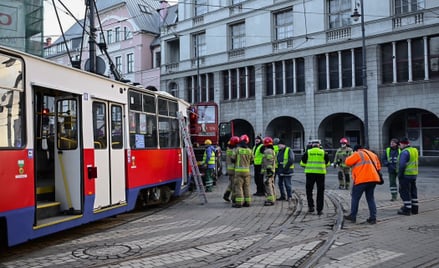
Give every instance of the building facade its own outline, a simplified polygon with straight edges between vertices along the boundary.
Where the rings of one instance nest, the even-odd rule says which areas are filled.
[[[219,104],[221,121],[233,121],[240,133],[269,135],[283,139],[297,152],[303,152],[308,139],[320,138],[325,149],[332,151],[338,148],[340,137],[347,137],[352,146],[359,143],[368,145],[371,149],[380,152],[389,145],[390,138],[408,136],[412,145],[418,147],[423,162],[439,162],[439,2],[431,0],[369,0],[365,1],[359,0],[247,0],[199,0],[189,3],[185,1],[178,4],[178,22],[166,24],[162,29],[161,38],[162,42],[161,88],[190,102],[214,101]],[[361,16],[356,22],[354,14]]]
[[[4,46],[39,56],[43,56],[43,0],[3,0],[0,4],[0,45]]]
[[[166,1],[159,2],[152,0],[96,0],[96,7],[99,12],[95,12],[94,25],[98,29],[95,34],[96,38],[95,46],[98,59],[97,64],[98,73],[110,77],[116,78],[111,69],[112,64],[123,80],[155,90],[160,89],[160,44],[159,37],[161,24],[166,16],[166,12],[169,5]],[[76,67],[87,70],[90,56],[90,20],[88,16],[71,27],[65,32],[65,38],[61,37],[45,47],[45,58],[67,66],[77,65]],[[109,57],[99,49],[99,44],[105,44]]]

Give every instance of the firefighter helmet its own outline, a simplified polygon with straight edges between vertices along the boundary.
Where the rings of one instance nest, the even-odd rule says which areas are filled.
[[[244,135],[241,135],[240,140],[240,142],[243,142],[247,144],[249,143],[249,138],[246,134],[242,134]]]
[[[349,144],[348,140],[344,137],[340,139],[340,144]]]
[[[211,145],[212,143],[213,142],[209,139],[206,139],[204,143],[206,145]]]
[[[264,146],[268,146],[273,145],[273,139],[270,137],[265,137],[263,140],[263,142]]]
[[[240,139],[238,136],[232,136],[229,141],[229,142],[231,146],[235,146],[239,143]]]

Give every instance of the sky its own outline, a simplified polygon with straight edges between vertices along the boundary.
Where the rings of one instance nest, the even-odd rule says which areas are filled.
[[[70,11],[78,20],[83,19],[85,12],[85,0],[44,0],[44,34],[45,38],[52,37],[53,41],[54,41],[61,36],[61,32],[56,15],[53,4],[54,3],[57,8],[58,12],[64,32],[68,30],[76,21],[69,15],[67,11],[60,2],[61,1]]]

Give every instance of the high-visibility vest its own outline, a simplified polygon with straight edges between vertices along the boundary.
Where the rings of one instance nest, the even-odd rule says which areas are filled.
[[[390,163],[392,163],[392,159],[390,155],[391,149],[391,147],[387,147],[386,150],[387,161]],[[401,150],[399,147],[398,150],[398,157],[401,152]]]
[[[418,158],[419,158],[417,149],[413,147],[405,147],[402,152],[404,151],[408,151],[410,156],[405,169],[404,174],[405,175],[409,175],[413,176],[414,175],[418,175]]]
[[[313,148],[308,150],[307,152],[308,156],[307,163],[305,164],[305,168],[304,172],[307,173],[322,174],[326,174],[325,154],[325,151],[319,148],[315,147]]]
[[[235,173],[250,173],[250,167],[253,156],[252,150],[250,148],[246,148],[238,147],[236,150]]]
[[[285,147],[284,153],[283,156],[283,168],[285,168],[285,165],[288,163],[289,153],[290,148],[289,147]],[[294,164],[293,164],[288,168],[291,170],[295,169],[294,168]],[[278,167],[278,163],[276,161],[276,168]],[[277,160],[277,157],[276,158]]]
[[[259,144],[259,145],[254,147],[253,153],[254,157],[254,164],[257,165],[261,165],[262,163],[263,154],[260,151],[260,150],[263,146],[263,144]]]
[[[227,171],[229,175],[232,175],[234,173],[235,165],[232,161],[231,159],[234,153],[234,149],[227,147],[226,154],[226,161]]]
[[[215,150],[212,148],[210,148],[212,146],[209,146],[204,152],[202,161],[204,162],[202,163],[206,163],[207,153],[206,153],[209,148],[212,150],[211,151],[211,153],[210,158],[207,163],[209,165],[214,165],[215,163]]]

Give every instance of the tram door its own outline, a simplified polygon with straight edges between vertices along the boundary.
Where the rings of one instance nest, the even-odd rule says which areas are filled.
[[[118,104],[102,101],[95,101],[93,104],[93,129],[95,156],[95,165],[97,168],[97,177],[95,180],[95,195],[94,208],[95,210],[115,205],[126,203],[124,169],[125,171],[123,124],[123,106]]]
[[[82,125],[78,115],[80,107],[79,98],[76,96],[55,97],[55,121],[56,131],[54,151],[55,179],[55,199],[61,203],[60,206],[61,210],[73,212],[76,211],[82,211],[81,200],[82,193],[81,158],[81,146],[82,142],[81,131]]]

